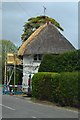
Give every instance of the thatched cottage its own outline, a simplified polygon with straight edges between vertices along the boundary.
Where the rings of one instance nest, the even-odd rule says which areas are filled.
[[[73,50],[75,49],[71,43],[62,35],[54,25],[50,23],[48,25],[47,23],[45,24],[40,27],[33,33],[32,34],[21,46],[18,52],[18,55],[23,56],[23,87],[24,89],[28,88],[28,82],[29,76],[31,73],[31,78],[35,72],[36,73],[37,73],[40,65],[41,61],[43,55],[49,53],[58,54],[65,53],[63,52]]]

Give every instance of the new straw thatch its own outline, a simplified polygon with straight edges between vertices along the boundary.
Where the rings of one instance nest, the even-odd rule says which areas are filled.
[[[75,49],[69,41],[62,35],[54,25],[50,23],[48,25],[47,23],[45,24],[40,27],[33,33],[32,34],[21,46],[18,52],[19,53],[17,54],[22,56],[26,54],[41,54],[52,53],[57,54],[62,53],[66,51],[73,50]]]

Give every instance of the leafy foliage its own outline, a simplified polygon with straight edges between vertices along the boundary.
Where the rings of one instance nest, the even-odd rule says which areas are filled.
[[[45,23],[50,21],[50,22],[56,26],[58,28],[63,31],[63,29],[58,22],[54,19],[47,16],[39,16],[35,17],[29,18],[27,22],[25,23],[23,33],[21,37],[21,38],[24,43],[25,39],[26,41],[28,37],[38,28],[43,24],[45,24]]]
[[[2,70],[2,78],[1,76],[2,80],[3,83],[4,79],[4,68],[5,64],[4,66],[5,60],[5,56],[6,58],[5,51],[6,48],[6,54],[8,52],[15,53],[17,50],[17,48],[11,41],[7,40],[0,40],[0,49],[1,47],[0,52],[0,57],[1,55],[0,60],[0,67],[2,68],[1,72]]]
[[[80,97],[78,93],[79,87],[78,89],[78,84],[80,80],[79,78],[78,80],[78,72],[72,72],[56,73],[46,73],[40,72],[42,73],[38,72],[40,73],[35,74],[32,79],[32,93],[33,97],[34,97],[41,100],[46,100],[50,101],[55,102],[60,105],[63,106],[71,106],[80,107],[79,105],[79,101],[78,97],[79,99]],[[79,73],[80,75],[80,72]]]
[[[44,56],[39,69],[39,72],[61,72],[66,71],[67,72],[76,71],[80,71],[80,64],[79,66],[80,62],[80,50],[74,50],[76,51],[67,52],[63,54],[58,55],[50,54],[44,55]]]
[[[52,82],[51,81],[52,77],[52,73],[46,73],[40,72],[42,73],[38,73],[33,76],[32,81],[32,88],[33,96],[37,98],[37,99],[46,100],[50,100],[48,101],[52,100]],[[54,77],[56,74],[58,73],[54,73]]]
[[[48,100],[56,103],[62,106],[69,106],[80,107],[80,102],[79,104],[80,98],[80,91],[79,87],[80,79],[80,50],[74,50],[76,51],[67,52],[63,54],[58,55],[50,54],[44,55],[44,56],[39,69],[39,73],[35,74],[32,79],[32,88],[33,97],[37,98],[38,99],[44,100]],[[57,72],[58,73],[53,73],[53,72]]]

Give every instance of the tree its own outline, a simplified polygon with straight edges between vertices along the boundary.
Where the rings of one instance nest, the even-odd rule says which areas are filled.
[[[23,43],[26,39],[27,40],[28,37],[38,28],[43,24],[45,24],[45,23],[50,21],[52,24],[53,24],[59,29],[63,31],[63,29],[58,22],[54,19],[47,16],[36,16],[38,17],[33,17],[28,19],[28,20],[23,27],[24,27],[22,36],[21,37]]]
[[[3,82],[4,80],[4,73],[5,61],[6,53],[8,52],[14,53],[17,52],[17,48],[11,41],[7,40],[0,40],[0,70],[2,73],[2,77],[1,75],[0,73],[0,82],[2,81]],[[2,79],[1,81],[1,77]],[[5,51],[6,49],[6,52]]]

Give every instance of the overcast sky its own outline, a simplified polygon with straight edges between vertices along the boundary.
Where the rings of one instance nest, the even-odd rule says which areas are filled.
[[[37,16],[42,15],[43,15],[43,6],[47,7],[46,8],[46,15],[53,18],[57,20],[64,29],[64,32],[61,32],[73,45],[74,46],[77,48],[78,48],[78,3],[76,2],[43,2],[45,3],[41,2],[3,2],[2,7],[3,7],[2,10],[2,38],[8,40],[10,40],[18,46],[22,45],[21,44],[21,35],[23,32],[23,27],[24,23],[28,20],[28,18]]]

